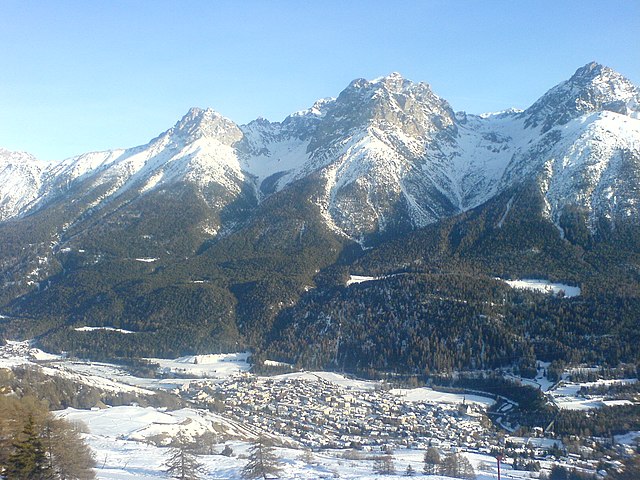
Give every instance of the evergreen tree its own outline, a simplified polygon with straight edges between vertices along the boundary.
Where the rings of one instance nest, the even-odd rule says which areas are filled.
[[[551,471],[549,476],[549,480],[568,480],[568,473],[567,469],[559,465],[554,465]]]
[[[170,450],[169,457],[164,464],[167,474],[172,478],[183,480],[200,480],[204,467],[197,459],[196,455],[192,453],[189,442],[184,436],[179,435],[175,442],[175,446]]]
[[[409,464],[406,469],[405,472],[405,476],[413,476],[415,475],[415,471],[411,464]]]
[[[9,397],[0,395],[0,471],[4,470],[7,479],[32,479],[89,480],[96,477],[93,471],[94,461],[90,450],[81,437],[77,427],[64,420],[54,418],[44,404],[31,397],[18,398],[13,396]],[[24,423],[25,418],[29,419]]]
[[[8,460],[6,468],[5,475],[7,480],[42,480],[50,478],[52,472],[49,467],[46,456],[44,447],[38,433],[33,417],[30,415],[19,437],[14,441],[13,445],[14,449]]]
[[[275,453],[274,449],[264,438],[260,438],[255,445],[251,448],[249,456],[249,461],[242,471],[242,478],[247,479],[259,479],[278,478],[281,468],[279,460]]]

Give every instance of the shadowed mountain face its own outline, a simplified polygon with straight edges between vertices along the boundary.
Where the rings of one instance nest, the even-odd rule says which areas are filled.
[[[53,346],[86,345],[87,334],[74,333],[73,325],[112,324],[142,333],[117,340],[120,355],[129,356],[147,348],[157,353],[286,345],[281,335],[292,335],[290,327],[313,315],[306,310],[290,310],[312,294],[343,285],[346,271],[365,268],[358,258],[365,246],[368,271],[383,274],[410,269],[441,271],[447,263],[459,273],[471,269],[482,275],[554,275],[579,282],[612,261],[603,244],[631,255],[614,268],[629,291],[635,292],[637,229],[640,219],[640,95],[637,87],[611,69],[592,62],[545,94],[527,110],[477,116],[455,111],[424,83],[413,83],[396,73],[371,81],[356,79],[335,98],[322,100],[278,123],[260,119],[241,126],[211,110],[191,109],[177,124],[145,145],[124,150],[89,153],[46,165],[29,155],[0,150],[0,299],[7,315],[24,319],[4,321],[7,334],[42,334]]]

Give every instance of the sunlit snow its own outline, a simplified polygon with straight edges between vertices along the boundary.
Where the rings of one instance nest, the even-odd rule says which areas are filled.
[[[520,280],[502,280],[513,288],[529,290],[541,292],[543,293],[557,295],[563,293],[565,297],[569,298],[572,297],[580,296],[581,292],[580,287],[557,283],[553,283],[546,280],[534,279],[524,279]]]
[[[100,326],[98,327],[84,326],[80,327],[74,328],[75,331],[82,332],[105,331],[115,332],[125,334],[130,334],[137,333],[132,331],[124,329],[112,327],[108,327]]]

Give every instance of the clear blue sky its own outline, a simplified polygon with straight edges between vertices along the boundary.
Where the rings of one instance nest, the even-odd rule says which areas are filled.
[[[318,98],[337,95],[353,78],[371,78],[397,71],[410,80],[427,82],[456,109],[476,113],[515,107],[525,108],[554,85],[572,75],[575,70],[593,59],[615,69],[640,84],[640,1],[636,0],[385,0],[288,0],[62,1],[0,0],[0,147],[28,151],[45,160],[60,159],[83,152],[143,144],[172,125],[192,106],[211,107],[240,124],[260,116],[279,121],[291,112],[308,107]]]

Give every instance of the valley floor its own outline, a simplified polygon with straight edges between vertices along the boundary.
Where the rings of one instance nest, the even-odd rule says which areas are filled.
[[[276,450],[283,469],[280,478],[303,479],[338,478],[366,480],[380,477],[374,472],[375,460],[390,449],[396,473],[385,478],[404,477],[409,465],[421,477],[425,449],[431,444],[443,453],[458,452],[469,459],[480,480],[497,479],[496,459],[489,453],[510,441],[513,450],[534,454],[543,470],[548,472],[554,463],[594,473],[598,463],[570,455],[555,459],[546,453],[549,449],[566,447],[558,439],[512,437],[497,431],[486,418],[486,409],[494,403],[494,399],[480,395],[439,392],[429,388],[391,389],[381,382],[359,380],[328,372],[294,372],[273,377],[261,377],[249,373],[248,354],[206,355],[169,360],[154,359],[163,378],[140,378],[117,365],[73,360],[39,351],[28,342],[10,342],[0,349],[0,369],[29,366],[40,369],[46,375],[60,377],[108,392],[152,396],[161,391],[179,396],[189,406],[172,410],[162,407],[143,407],[136,403],[112,407],[102,404],[86,410],[68,408],[54,412],[57,416],[86,425],[85,438],[95,455],[97,478],[114,480],[166,478],[165,467],[171,440],[181,434],[209,449],[197,458],[206,466],[206,478],[239,479],[248,459],[249,449],[259,437],[270,437],[278,446]],[[578,393],[580,385],[563,382],[552,384],[541,374],[533,381],[560,403],[581,402]],[[502,465],[503,478],[519,479],[538,478],[539,473],[513,470],[510,459]],[[630,446],[639,440],[640,432],[631,432],[617,440]],[[229,447],[231,455],[221,455],[224,447]]]

